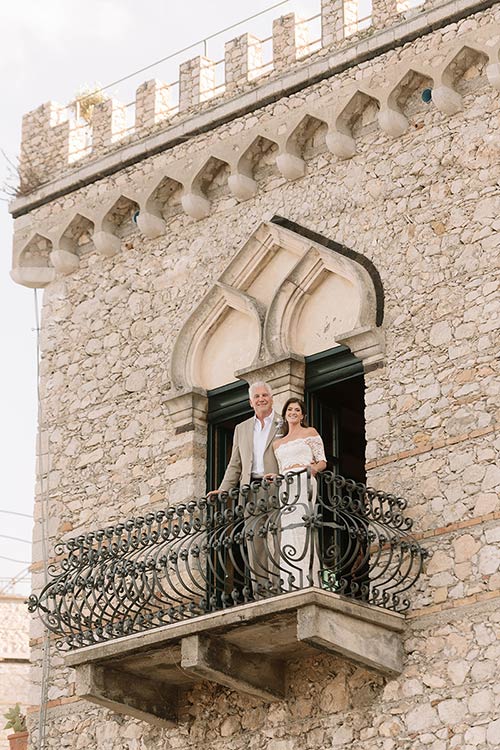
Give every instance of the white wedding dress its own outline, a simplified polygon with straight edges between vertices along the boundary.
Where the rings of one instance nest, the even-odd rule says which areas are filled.
[[[280,488],[281,502],[278,521],[280,532],[280,558],[279,562],[280,576],[285,590],[293,590],[307,587],[312,585],[319,586],[320,567],[317,548],[318,542],[317,533],[312,526],[308,526],[309,519],[313,517],[315,509],[317,488],[315,478],[307,479],[307,468],[311,463],[326,460],[323,443],[320,435],[292,440],[281,444],[275,450],[280,474],[285,475],[287,481]]]

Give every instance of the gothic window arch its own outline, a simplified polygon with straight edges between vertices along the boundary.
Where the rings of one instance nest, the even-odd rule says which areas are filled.
[[[369,366],[381,361],[383,356],[383,291],[379,276],[373,264],[363,256],[280,217],[275,217],[255,231],[182,327],[173,350],[171,371],[173,383],[180,393],[196,388],[209,390],[233,383],[242,373],[258,369],[267,363],[277,362],[292,355],[301,358],[342,345],[346,346]]]

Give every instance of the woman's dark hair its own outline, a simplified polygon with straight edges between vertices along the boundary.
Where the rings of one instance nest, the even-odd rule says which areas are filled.
[[[290,404],[295,403],[299,405],[303,414],[301,422],[301,426],[305,427],[309,426],[307,422],[306,411],[306,407],[304,402],[298,398],[294,397],[290,397],[285,403],[282,410],[283,426],[283,436],[287,436],[289,429],[288,424],[286,420],[286,412]]]

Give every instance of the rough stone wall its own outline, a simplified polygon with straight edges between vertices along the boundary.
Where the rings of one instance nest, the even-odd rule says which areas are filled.
[[[5,750],[9,747],[7,736],[13,730],[4,730],[5,721],[4,716],[5,712],[17,703],[24,709],[29,705],[29,618],[24,597],[0,595],[0,728],[0,749]]]
[[[120,148],[137,142],[145,136],[187,124],[196,115],[208,113],[219,108],[225,117],[235,94],[246,94],[245,107],[255,102],[256,88],[272,97],[282,90],[283,74],[293,86],[301,76],[301,70],[315,77],[328,57],[327,65],[341,67],[361,52],[369,58],[378,47],[385,49],[395,42],[401,43],[425,32],[425,28],[437,26],[452,15],[459,17],[485,7],[481,0],[457,0],[453,3],[442,0],[415,1],[409,9],[406,2],[398,3],[393,0],[373,0],[371,13],[367,18],[359,19],[358,2],[353,0],[321,0],[321,40],[310,40],[312,29],[292,12],[273,21],[272,46],[272,62],[262,66],[260,41],[246,34],[226,43],[223,84],[216,84],[215,62],[205,57],[196,57],[180,64],[178,80],[169,84],[152,79],[137,88],[135,101],[130,103],[135,109],[135,125],[127,128],[124,104],[109,97],[96,104],[90,124],[75,115],[79,109],[78,102],[72,102],[66,107],[54,102],[47,102],[23,117],[20,161],[21,195],[25,195],[54,179],[93,164],[95,160]],[[179,90],[177,104],[170,99],[177,83]]]
[[[255,78],[261,84],[278,78],[284,70],[289,71],[310,55],[321,55],[350,46],[362,37],[405,20],[407,15],[405,6],[397,7],[393,0],[374,0],[371,25],[368,30],[364,26],[358,33],[357,24],[357,8],[349,13],[338,0],[321,0],[322,44],[309,48],[309,26],[292,13],[274,20],[272,36],[272,62],[266,66],[262,65],[260,40],[244,35],[226,43],[224,81],[222,86],[215,86],[215,62],[205,57],[196,57],[181,64],[178,76],[180,90],[178,104],[170,100],[168,85],[160,81],[151,80],[137,88],[135,104],[136,110],[135,127],[131,132],[126,126],[122,103],[110,100],[96,106],[96,119],[89,128],[81,119],[76,119],[74,102],[69,108],[50,102],[24,116],[21,155],[21,171],[25,176],[26,186],[44,183],[47,177],[54,177],[68,171],[68,161],[85,164],[97,154],[103,154],[116,148],[116,142],[133,142],[144,135],[190,117],[196,111],[202,111],[232,97],[236,91],[248,91],[254,88]],[[447,4],[441,0],[423,0],[413,12],[423,14],[437,6]],[[346,2],[345,6],[358,4]]]
[[[484,607],[465,610],[457,616],[441,615],[412,622],[405,643],[407,658],[405,672],[400,678],[388,681],[372,672],[324,654],[291,664],[288,700],[269,705],[205,682],[190,695],[189,710],[193,720],[175,730],[165,731],[78,703],[52,708],[49,728],[49,747],[75,732],[80,735],[72,747],[113,748],[214,748],[287,750],[360,747],[381,750],[408,750],[429,748],[433,750],[495,748],[499,742],[500,722],[491,718],[497,716],[498,700],[497,664],[499,655],[498,632],[500,616],[495,602]]]
[[[265,748],[269,750],[361,746],[369,750],[473,748],[479,750],[500,745],[499,690],[496,665],[499,655],[500,485],[498,419],[498,229],[499,93],[481,76],[481,64],[471,64],[458,84],[465,109],[449,116],[424,104],[414,92],[408,95],[409,130],[394,140],[378,129],[370,118],[356,124],[358,155],[342,162],[328,150],[318,134],[309,149],[306,176],[289,181],[272,165],[265,170],[258,194],[240,203],[219,183],[213,194],[212,213],[197,223],[184,213],[175,213],[157,239],[146,239],[122,211],[120,252],[109,258],[91,251],[81,253],[79,268],[51,283],[44,292],[42,383],[44,418],[42,477],[50,506],[50,542],[203,493],[204,479],[205,440],[198,431],[175,435],[164,403],[172,388],[169,366],[173,343],[180,327],[241,246],[267,216],[277,213],[366,255],[380,271],[385,293],[386,366],[365,375],[368,483],[407,498],[417,533],[434,553],[421,578],[408,621],[405,670],[398,679],[388,680],[324,654],[293,666],[289,699],[271,706],[205,683],[190,696],[191,722],[170,730],[159,730],[74,700],[71,670],[64,670],[60,656],[52,657],[47,732],[49,747],[163,748]],[[213,142],[255,125],[257,120],[288,115],[329,92],[333,82],[324,81],[177,147],[38,208],[18,220],[19,231],[28,232],[47,222],[55,225],[81,201],[97,206],[109,192],[145,178],[161,164],[210,149]],[[379,74],[410,54],[438,55],[441,43],[500,20],[498,6],[340,73],[338,81]],[[40,627],[33,625],[33,660],[40,661]]]

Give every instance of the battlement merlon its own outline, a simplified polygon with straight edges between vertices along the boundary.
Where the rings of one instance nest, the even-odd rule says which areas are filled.
[[[135,93],[135,126],[127,127],[126,106],[111,98],[96,105],[89,125],[75,118],[75,108],[49,102],[24,116],[20,154],[21,196],[28,196],[54,180],[87,167],[103,156],[127,147],[204,115],[203,122],[209,121],[208,113],[227,109],[231,114],[257,108],[269,102],[273,96],[282,96],[315,80],[326,78],[355,63],[422,35],[429,31],[492,5],[496,0],[427,0],[411,10],[409,0],[373,0],[371,19],[358,19],[356,0],[321,0],[321,39],[312,39],[308,24],[293,14],[288,14],[274,21],[272,38],[273,52],[272,61],[264,65],[261,40],[247,33],[225,43],[224,82],[216,84],[216,64],[206,57],[197,57],[180,64],[178,102],[174,104],[172,87],[154,79],[141,84]],[[220,117],[214,117],[214,126],[220,123]],[[16,201],[13,206],[14,215],[18,214]]]

